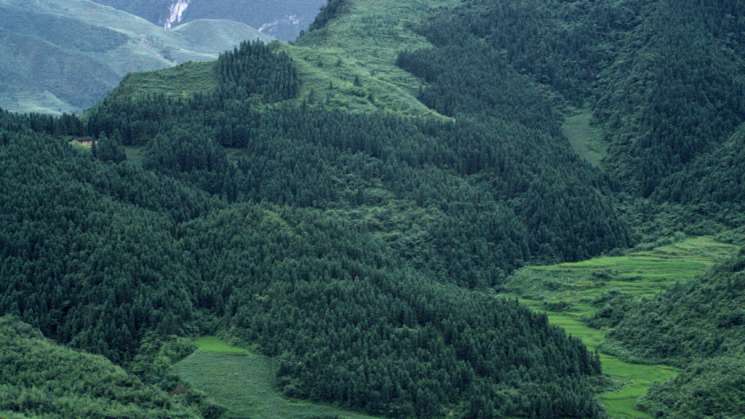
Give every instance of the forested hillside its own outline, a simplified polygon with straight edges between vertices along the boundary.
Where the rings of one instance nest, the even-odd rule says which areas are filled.
[[[738,1],[662,1],[640,6],[640,21],[628,38],[620,44],[620,51],[612,65],[601,74],[600,97],[595,109],[610,129],[611,155],[608,161],[613,173],[631,189],[645,195],[652,194],[669,174],[686,169],[696,157],[718,148],[745,118],[745,72],[745,56],[741,47],[745,34],[745,3]]]
[[[101,105],[87,122],[92,135],[117,135],[125,145],[146,145],[146,167],[162,146],[167,154],[176,149],[169,141],[196,143],[183,159],[206,162],[202,166],[174,165],[161,159],[152,168],[172,172],[181,179],[192,179],[208,192],[226,195],[233,201],[259,200],[302,207],[373,210],[394,202],[411,212],[429,214],[422,226],[422,244],[406,250],[411,262],[450,281],[471,286],[498,284],[501,273],[532,259],[576,259],[628,244],[626,228],[614,213],[601,175],[571,153],[567,141],[560,135],[556,120],[541,94],[524,86],[515,96],[536,110],[515,124],[502,118],[517,115],[508,98],[493,112],[504,116],[476,119],[469,116],[454,122],[409,119],[381,114],[354,115],[302,105],[278,104],[268,109],[243,106],[251,98],[268,103],[295,97],[299,80],[287,55],[271,53],[272,46],[245,44],[238,50],[223,55],[217,65],[219,85],[215,93],[184,100],[159,96],[127,98],[116,96]],[[236,165],[210,165],[200,154],[196,144],[206,140],[235,149]],[[205,134],[185,137],[172,127]],[[470,242],[471,249],[458,249],[456,242]],[[464,95],[462,100],[468,103],[473,97]],[[235,82],[246,86],[236,90]]]
[[[117,165],[97,163],[60,141],[34,133],[3,133],[3,158],[2,255],[3,283],[2,312],[16,314],[39,326],[46,335],[124,363],[132,361],[146,332],[182,334],[200,330],[202,322],[214,318],[226,319],[234,333],[260,343],[266,354],[283,355],[282,382],[287,394],[337,402],[379,413],[428,417],[439,414],[448,406],[507,413],[536,414],[541,411],[593,416],[598,412],[583,376],[598,374],[598,362],[577,342],[547,324],[545,319],[511,303],[496,304],[489,298],[448,285],[435,285],[419,273],[392,265],[397,261],[389,247],[358,224],[335,217],[333,212],[248,204],[220,211],[226,202],[125,163]],[[362,368],[369,377],[352,392],[334,386]],[[510,387],[534,395],[530,400],[508,395]],[[418,350],[437,361],[424,368]],[[496,405],[491,395],[506,390],[504,402]],[[212,216],[200,217],[205,209],[213,209]],[[574,390],[566,392],[567,379]],[[503,342],[497,351],[492,342]]]
[[[432,417],[453,409],[460,415],[595,416],[600,414],[587,379],[599,373],[598,360],[579,343],[515,303],[495,303],[492,298],[458,288],[498,285],[508,271],[531,259],[579,258],[627,242],[625,227],[616,219],[599,175],[564,151],[554,163],[565,170],[547,172],[528,158],[527,146],[567,150],[566,141],[552,145],[548,134],[522,146],[517,138],[529,139],[524,128],[482,124],[466,119],[456,123],[408,119],[385,115],[352,115],[283,102],[296,96],[299,82],[292,59],[272,46],[247,43],[219,58],[216,92],[187,99],[114,97],[94,110],[84,127],[75,118],[5,117],[8,128],[3,147],[4,243],[5,290],[0,308],[38,325],[46,335],[124,363],[134,359],[144,333],[174,334],[195,333],[217,320],[232,334],[258,344],[264,353],[282,358],[279,379],[285,394],[330,401],[384,415]],[[92,151],[99,163],[40,131],[52,134],[92,134],[100,139]],[[142,164],[120,162],[124,146],[144,146]],[[599,217],[568,229],[554,217]],[[550,203],[545,213],[523,211],[517,201],[537,208]],[[363,374],[352,389],[342,383]],[[496,141],[491,129],[500,128],[503,139]],[[539,233],[551,241],[533,240]]]
[[[743,5],[736,1],[667,0],[521,0],[496,2],[484,0],[337,0],[328,3],[308,32],[294,44],[245,42],[208,63],[190,63],[162,71],[130,75],[111,95],[81,116],[0,113],[0,316],[2,354],[9,358],[10,397],[0,399],[0,415],[177,417],[229,415],[168,373],[172,364],[195,350],[189,337],[218,336],[275,362],[275,385],[284,395],[385,417],[544,418],[605,416],[596,394],[627,385],[602,377],[602,357],[515,300],[499,297],[515,270],[533,264],[566,262],[659,245],[637,241],[651,236],[671,244],[697,228],[713,235],[742,221],[743,177]],[[594,295],[556,308],[590,304],[606,318],[571,319],[609,328],[613,349],[593,341],[591,347],[618,352],[618,356],[689,365],[674,381],[655,387],[642,404],[647,412],[664,417],[741,416],[742,326],[742,256],[703,277],[646,299]],[[561,125],[580,108],[610,151],[596,168],[575,152]],[[582,283],[606,286],[618,272],[579,272],[539,283],[557,292]],[[220,32],[196,30],[182,24],[182,39],[222,39]],[[637,276],[623,274],[622,286],[644,291],[635,281],[661,279],[653,271]],[[78,368],[61,373],[56,367],[75,364],[95,372],[76,388]],[[630,272],[652,262],[647,254],[623,260]],[[526,290],[541,276],[520,276]],[[41,370],[36,357],[57,363]],[[657,292],[669,286],[663,280],[648,289]],[[46,372],[58,378],[43,387]],[[737,242],[737,233],[720,236]]]
[[[745,52],[742,47],[745,34],[745,5],[740,1],[644,1],[638,0],[610,1],[524,1],[492,2],[473,0],[436,15],[420,28],[439,51],[442,63],[463,65],[461,60],[451,60],[470,44],[481,51],[487,44],[503,62],[495,71],[515,71],[552,90],[559,105],[591,106],[596,120],[605,130],[610,149],[604,165],[617,185],[629,192],[643,196],[653,196],[655,200],[694,203],[691,193],[696,189],[681,191],[682,180],[700,176],[701,167],[731,153],[728,140],[745,119]],[[479,81],[475,73],[461,69],[440,83],[483,91],[494,86],[483,74]],[[445,112],[453,105],[454,97],[435,93],[440,87],[435,86],[423,93],[422,100]],[[716,185],[709,183],[709,188],[698,201],[719,202],[713,197],[735,193],[729,184]],[[431,82],[433,77],[427,70],[434,64],[424,59],[422,65],[410,64],[405,53],[402,64]],[[716,173],[726,179],[740,179],[736,164]],[[725,206],[743,203],[729,200]],[[705,210],[711,214],[722,207]],[[431,51],[425,58],[434,58]],[[521,115],[533,114],[517,111]]]

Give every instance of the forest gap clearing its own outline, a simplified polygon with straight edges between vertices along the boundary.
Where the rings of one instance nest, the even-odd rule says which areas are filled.
[[[579,109],[571,113],[565,120],[562,126],[562,131],[569,141],[573,149],[582,157],[591,163],[594,167],[600,167],[602,161],[607,154],[607,145],[603,139],[603,133],[601,128],[592,124],[592,111],[585,109]]]
[[[198,350],[174,366],[173,371],[181,378],[195,388],[205,393],[218,404],[228,409],[227,418],[250,418],[254,419],[289,418],[338,417],[348,419],[371,419],[372,417],[343,410],[330,405],[286,398],[275,386],[275,377],[278,363],[273,359],[230,344],[214,336],[206,336],[195,340]]]
[[[612,387],[598,396],[611,418],[642,418],[650,416],[636,408],[637,401],[646,394],[652,384],[672,379],[677,373],[676,369],[666,365],[629,362],[604,352],[604,345],[607,330],[592,328],[585,323],[600,307],[599,301],[611,291],[635,297],[651,297],[675,284],[691,280],[707,272],[711,267],[736,253],[737,246],[719,242],[710,237],[695,237],[646,251],[635,251],[623,256],[599,257],[575,263],[567,263],[545,266],[530,266],[520,270],[507,282],[508,296],[515,297],[533,309],[547,314],[551,323],[565,329],[569,334],[578,338],[591,350],[599,350],[604,373],[613,381]]]

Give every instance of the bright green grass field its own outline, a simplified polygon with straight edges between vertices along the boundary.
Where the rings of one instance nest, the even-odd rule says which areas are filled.
[[[174,372],[193,387],[204,392],[217,403],[228,409],[228,417],[235,418],[268,419],[297,419],[327,416],[354,419],[371,419],[371,417],[348,411],[329,405],[300,400],[289,399],[283,396],[274,385],[277,364],[274,360],[245,349],[231,345],[215,337],[203,337],[196,340],[197,351],[174,366]]]
[[[562,131],[569,140],[575,152],[598,168],[607,153],[607,144],[603,141],[601,128],[592,125],[592,112],[589,110],[579,110],[566,118],[562,127]]]
[[[115,97],[122,97],[137,98],[152,95],[163,95],[173,97],[190,97],[198,93],[208,93],[213,91],[217,85],[215,74],[215,62],[190,62],[178,66],[158,71],[134,73],[127,76],[111,95]]]
[[[395,65],[399,52],[430,47],[429,41],[415,32],[415,27],[438,9],[453,7],[459,4],[461,0],[375,0],[347,0],[347,11],[340,17],[331,21],[326,28],[308,34],[295,45],[288,48],[288,52],[296,59],[304,84],[301,97],[307,98],[311,93],[329,105],[350,111],[382,110],[410,116],[440,116],[417,100],[416,95],[421,81]],[[355,86],[355,77],[360,83]]]
[[[709,237],[696,237],[648,251],[633,252],[625,256],[601,257],[576,263],[568,263],[546,266],[532,266],[521,269],[508,282],[509,295],[516,296],[534,310],[546,312],[552,324],[562,327],[571,335],[579,338],[592,350],[599,349],[604,372],[613,382],[613,388],[600,394],[600,399],[611,418],[643,418],[649,416],[636,409],[638,399],[644,396],[653,383],[666,381],[674,377],[678,371],[670,366],[629,362],[603,352],[601,345],[605,340],[606,331],[589,327],[582,320],[591,316],[596,308],[592,303],[595,299],[612,290],[628,295],[640,297],[650,297],[664,290],[679,281],[688,281],[704,273],[714,265],[735,254],[738,247],[719,242]],[[554,306],[564,303],[564,309],[557,311],[545,308]]]

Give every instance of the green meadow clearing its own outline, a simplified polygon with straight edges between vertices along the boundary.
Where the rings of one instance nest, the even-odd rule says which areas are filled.
[[[521,269],[508,281],[509,296],[518,298],[534,310],[546,312],[552,323],[563,328],[570,334],[582,340],[590,349],[599,351],[604,373],[612,380],[612,385],[598,396],[612,418],[644,418],[649,416],[636,408],[637,401],[646,394],[650,386],[654,383],[667,381],[676,375],[677,369],[665,365],[630,362],[604,352],[603,345],[607,331],[590,327],[583,321],[592,316],[597,309],[596,302],[609,293],[616,293],[637,297],[651,297],[676,283],[691,280],[704,273],[714,265],[735,254],[738,247],[719,242],[710,237],[696,237],[646,251],[635,251],[623,256],[600,257],[576,263],[567,263],[545,266],[532,266]]]
[[[603,133],[601,128],[592,124],[592,111],[585,109],[575,111],[565,119],[562,129],[563,134],[566,136],[575,152],[598,168],[607,153],[607,144],[602,140]]]
[[[193,387],[205,393],[217,403],[228,409],[228,418],[274,419],[294,419],[328,417],[336,417],[348,419],[371,419],[371,417],[341,409],[330,405],[286,398],[274,385],[275,376],[278,365],[275,360],[246,349],[235,346],[215,337],[203,337],[196,340],[197,351],[174,366],[174,372]]]

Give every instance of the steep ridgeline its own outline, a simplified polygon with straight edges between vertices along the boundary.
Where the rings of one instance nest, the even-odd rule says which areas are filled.
[[[0,64],[0,106],[14,111],[56,113],[80,111],[93,105],[114,88],[125,75],[131,72],[164,68],[188,61],[214,60],[220,52],[231,48],[245,40],[271,39],[243,23],[211,20],[194,21],[170,32],[135,16],[85,0],[55,0],[32,2],[17,0],[0,0],[0,53],[4,58]]]
[[[311,24],[321,7],[325,4],[325,0],[93,0],[98,3],[120,9],[142,17],[156,24],[169,29],[174,28],[180,24],[200,19],[221,19],[238,21],[256,28],[264,34],[284,40],[292,41]]]
[[[680,191],[681,180],[695,178],[704,165],[732,152],[730,137],[745,118],[745,4],[741,1],[660,0],[586,1],[500,1],[469,0],[452,10],[435,15],[420,31],[442,52],[438,61],[427,62],[435,57],[432,52],[418,64],[405,55],[400,63],[434,84],[421,96],[424,101],[447,113],[454,111],[456,98],[441,86],[459,85],[483,96],[482,88],[488,89],[487,77],[477,81],[471,72],[463,71],[444,77],[431,72],[435,66],[449,65],[447,51],[462,57],[466,53],[456,47],[488,48],[513,72],[521,74],[552,92],[559,104],[593,107],[595,119],[604,129],[610,148],[605,167],[616,183],[625,190],[641,196],[650,196],[658,202],[671,201],[700,207],[704,213],[717,214],[744,203],[741,198],[732,200],[731,186],[710,183],[711,189],[702,196]],[[727,179],[737,179],[739,174],[736,165],[717,175]],[[726,203],[711,203],[724,194],[731,196]]]
[[[689,418],[712,417],[740,417],[745,415],[745,382],[743,378],[745,363],[745,252],[741,252],[739,256],[715,269],[710,273],[697,280],[679,285],[655,298],[617,308],[616,312],[623,313],[611,335],[622,347],[636,355],[651,359],[665,360],[686,367],[679,377],[669,383],[654,388],[645,403],[647,409],[659,416]]]

